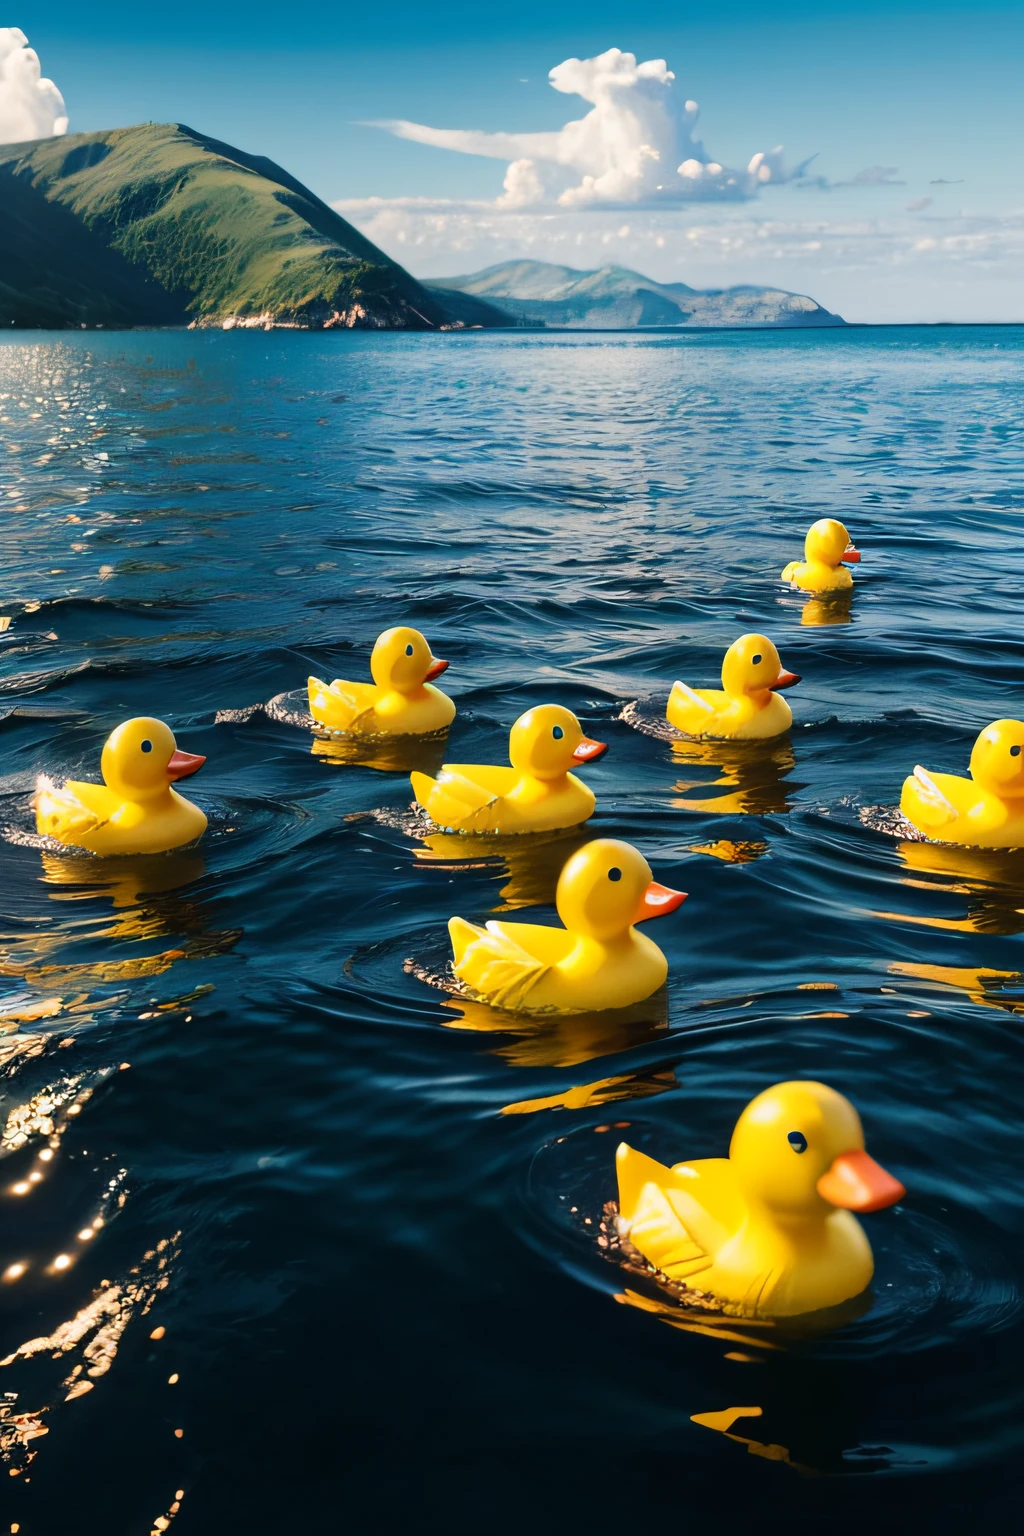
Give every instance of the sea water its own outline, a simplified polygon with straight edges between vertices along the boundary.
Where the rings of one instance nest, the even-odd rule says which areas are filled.
[[[764,1527],[764,1519],[972,1524],[1008,1502],[1022,1443],[1024,1192],[1024,854],[959,854],[903,839],[893,809],[913,765],[964,773],[975,734],[993,717],[1024,714],[1021,385],[1024,332],[973,328],[686,334],[24,334],[0,338],[3,521],[0,533],[0,958],[3,1180],[0,1184],[0,1494],[23,1532],[243,1531],[524,1529]],[[666,1161],[725,1154],[738,1111],[764,1086],[793,1076],[826,1080],[857,1104],[871,1153],[908,1186],[900,1207],[865,1219],[878,1265],[870,1297],[830,1327],[759,1328],[681,1311],[621,1266],[608,1240],[616,1142],[624,1138]],[[445,990],[448,916],[552,919],[557,871],[579,837],[497,850],[430,846],[409,811],[409,767],[505,759],[509,725],[531,704],[567,703],[610,752],[584,772],[599,801],[589,832],[630,839],[688,903],[646,930],[670,959],[668,991],[631,1015],[519,1021],[462,1005]],[[211,817],[201,845],[161,860],[101,862],[38,845],[29,804],[36,775],[95,777],[105,734],[136,713],[161,715],[207,767],[183,788]],[[377,632],[399,622],[426,632],[459,710],[448,741],[376,754],[313,737],[303,716],[306,675],[363,679]],[[770,634],[799,683],[789,737],[745,749],[666,739],[662,713],[673,679],[714,686],[727,644],[749,629]],[[851,601],[823,604],[781,587],[777,575],[820,515],[840,516],[863,553]]]

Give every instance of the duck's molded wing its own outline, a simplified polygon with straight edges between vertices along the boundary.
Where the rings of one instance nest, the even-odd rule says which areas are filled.
[[[669,1169],[623,1142],[617,1152],[620,1215],[627,1227],[629,1240],[652,1263],[674,1280],[689,1282],[713,1265],[715,1254],[740,1225],[747,1207],[736,1185],[729,1159],[706,1160]]]
[[[736,1182],[734,1167],[728,1157],[696,1160],[674,1165],[671,1171],[677,1186],[669,1193],[673,1207],[691,1228],[693,1235],[713,1252],[734,1235],[747,1217],[748,1209],[746,1200]]]
[[[948,827],[958,819],[958,809],[941,784],[919,764],[904,783],[901,799],[901,807],[909,819],[924,830],[938,832]],[[938,775],[939,780],[948,776]]]
[[[795,560],[788,563],[781,573],[781,580],[787,582],[793,582],[802,568],[802,562]]]
[[[519,777],[515,769],[460,764],[443,766],[436,780],[424,774],[411,774],[414,791],[418,800],[438,825],[476,831],[492,830],[494,820],[494,809],[500,799],[515,785]]]
[[[83,837],[93,834],[109,820],[109,815],[87,804],[90,790],[98,790],[103,794],[110,794],[103,786],[93,786],[70,781],[59,787],[43,775],[37,781],[34,803],[38,833],[67,842],[76,842]]]
[[[673,685],[667,705],[666,716],[670,723],[689,734],[699,735],[708,730],[725,700],[725,694],[720,690],[696,690],[677,680]]]
[[[307,681],[310,712],[316,720],[339,729],[350,729],[362,718],[373,713],[375,690],[375,685],[353,683],[338,679],[329,684],[311,675]]]
[[[501,766],[466,764],[446,764],[442,766],[439,782],[446,783],[449,779],[467,782],[477,787],[480,793],[491,798],[507,795],[521,778],[517,770],[509,766]]]
[[[453,948],[455,973],[469,987],[493,1006],[515,1011],[523,1007],[531,991],[550,968],[546,962],[539,960],[520,944],[498,923],[490,922],[483,929],[454,916],[448,924]]]
[[[127,804],[105,785],[81,781],[66,781],[62,788],[102,822],[111,821],[119,811],[123,811]]]

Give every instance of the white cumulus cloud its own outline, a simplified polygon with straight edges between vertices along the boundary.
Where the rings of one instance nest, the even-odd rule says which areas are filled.
[[[18,27],[0,28],[0,143],[20,142],[64,134],[69,126],[63,96],[51,80],[42,77],[38,55],[28,44],[28,39]]]
[[[809,161],[788,170],[782,160],[782,147],[755,153],[744,170],[729,168],[714,160],[695,135],[699,106],[675,92],[675,76],[664,60],[637,61],[635,55],[613,48],[592,59],[570,58],[549,71],[549,82],[558,92],[581,97],[592,104],[591,111],[554,132],[496,133],[465,129],[441,129],[400,119],[376,124],[405,139],[445,149],[508,161],[505,188],[497,206],[518,208],[556,202],[564,209],[648,207],[705,201],[733,202],[751,199],[766,185],[803,178]]]

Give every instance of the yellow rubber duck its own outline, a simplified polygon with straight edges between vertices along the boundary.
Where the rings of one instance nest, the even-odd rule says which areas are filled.
[[[728,1158],[703,1159],[667,1167],[622,1142],[616,1155],[622,1234],[667,1277],[716,1298],[727,1312],[745,1316],[786,1317],[833,1307],[862,1293],[873,1277],[873,1257],[866,1235],[852,1212],[875,1212],[902,1199],[906,1189],[866,1153],[860,1119],[850,1102],[830,1087],[815,1081],[793,1081],[772,1086],[749,1103],[734,1129]]]
[[[483,929],[455,916],[449,922],[455,973],[476,999],[507,1011],[533,1013],[579,1013],[626,1007],[648,998],[661,987],[667,977],[667,962],[661,950],[632,925],[674,911],[685,899],[685,894],[654,882],[647,861],[633,846],[615,839],[597,839],[583,846],[567,861],[557,885],[556,908],[565,928],[489,920]]]
[[[448,661],[435,658],[425,637],[415,628],[399,626],[380,634],[369,659],[373,684],[336,680],[329,685],[311,675],[308,679],[309,710],[317,723],[330,729],[361,735],[392,735],[423,734],[444,730],[456,715],[455,703],[432,683],[447,669]]]
[[[860,563],[861,554],[853,545],[845,525],[836,519],[823,518],[813,524],[806,535],[803,562],[795,561],[789,563],[781,574],[781,579],[802,590],[819,593],[844,591],[853,587],[852,575],[846,567],[847,563]]]
[[[207,815],[172,789],[172,783],[196,772],[206,761],[205,757],[180,751],[168,725],[152,717],[137,717],[118,726],[106,741],[101,758],[102,785],[71,780],[59,787],[41,776],[34,799],[38,833],[101,855],[149,854],[168,851],[194,841],[207,829]]]
[[[509,742],[510,767],[457,764],[444,764],[437,779],[415,771],[410,776],[415,797],[437,826],[452,832],[501,835],[549,831],[573,827],[591,818],[596,802],[593,791],[569,770],[598,757],[607,749],[605,744],[586,737],[575,714],[558,705],[540,705],[526,712],[512,726]]]
[[[722,690],[694,689],[679,680],[674,683],[665,715],[672,725],[692,736],[734,739],[765,739],[784,733],[792,723],[792,712],[787,701],[779,696],[779,691],[800,682],[800,675],[783,670],[776,646],[764,635],[746,634],[737,639],[726,652],[722,668]]]
[[[1024,722],[1013,719],[1000,719],[987,726],[976,739],[969,763],[970,779],[946,774],[932,774],[919,765],[904,782],[900,805],[903,816],[930,839],[966,846],[1000,848],[1024,846]]]

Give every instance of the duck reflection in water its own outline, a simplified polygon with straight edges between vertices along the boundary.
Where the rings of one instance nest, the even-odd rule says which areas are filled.
[[[62,856],[46,851],[41,852],[41,880],[46,886],[62,888],[65,894],[49,893],[53,900],[77,900],[100,894],[109,895],[115,910],[137,905],[142,897],[166,894],[198,881],[206,872],[205,858],[201,852],[192,850],[154,855],[122,856],[101,860],[92,857]]]
[[[312,755],[334,765],[366,767],[380,772],[408,774],[414,771],[435,775],[440,771],[447,746],[447,732],[424,736],[362,737],[323,733],[314,735],[310,749]]]
[[[756,815],[783,814],[791,810],[791,796],[805,787],[802,783],[782,783],[796,766],[795,753],[788,739],[731,743],[724,740],[675,740],[670,745],[674,762],[687,768],[710,768],[718,771],[718,777],[711,779],[681,778],[673,787],[679,798],[672,801],[674,808],[712,815]],[[693,793],[706,790],[717,791],[710,795]]]
[[[800,625],[807,627],[825,627],[846,625],[852,623],[853,590],[848,590],[810,598],[802,607]]]
[[[615,1075],[584,1084],[578,1084],[559,1093],[519,1101],[503,1107],[502,1115],[534,1113],[540,1111],[566,1109],[577,1110],[593,1108],[617,1101],[647,1099],[679,1086],[673,1069],[649,1069]],[[630,1122],[616,1122],[615,1128],[625,1129]],[[594,1129],[608,1131],[614,1128],[609,1125]]]
[[[1024,932],[1024,850],[991,850],[905,839],[899,845],[899,856],[908,873],[900,878],[903,885],[915,889],[966,898],[966,916],[954,917],[884,912],[877,914],[885,919],[952,932],[1006,936]]]
[[[567,860],[593,836],[584,829],[572,828],[548,834],[524,834],[511,836],[463,835],[455,833],[435,832],[422,836],[422,846],[416,849],[416,858],[423,863],[461,869],[504,868],[505,881],[499,893],[500,900],[491,910],[496,912],[509,911],[531,906],[548,906],[554,903],[558,879]]]
[[[567,1068],[666,1038],[669,1026],[668,992],[664,987],[643,1002],[623,1009],[575,1014],[526,1015],[509,1013],[467,998],[452,996],[443,1006],[457,1016],[442,1020],[448,1028],[516,1037],[494,1052],[514,1066]],[[634,1081],[639,1074],[632,1074],[622,1082]],[[615,1097],[630,1097],[628,1092]]]
[[[691,1414],[691,1423],[716,1432],[743,1447],[750,1455],[787,1465],[795,1471],[814,1476],[848,1476],[852,1473],[880,1472],[906,1463],[901,1455],[887,1447],[864,1443],[865,1434],[870,1439],[871,1429],[859,1422],[848,1392],[815,1376],[808,1382],[806,1392],[763,1408],[759,1405],[739,1406]],[[730,1360],[748,1359],[736,1351],[725,1355]]]
[[[720,1407],[690,1414],[691,1423],[723,1435],[756,1457],[785,1464],[797,1472],[821,1476],[876,1472],[900,1463],[901,1457],[886,1447],[870,1444],[871,1428],[858,1421],[857,1402],[843,1386],[829,1379],[830,1369],[796,1359],[798,1378],[782,1398],[777,1373],[767,1385],[759,1374],[729,1372],[711,1400],[728,1401],[732,1393],[761,1397],[763,1405],[742,1397],[743,1406]],[[735,1318],[682,1308],[629,1287],[614,1298],[620,1303],[647,1313],[680,1332],[700,1335],[722,1344],[724,1361],[746,1366],[763,1363],[773,1355],[850,1325],[871,1308],[871,1292],[831,1309],[781,1323]],[[798,1373],[807,1373],[801,1385]],[[767,1400],[759,1389],[767,1387]]]
[[[188,852],[101,859],[41,853],[41,880],[51,901],[59,903],[91,903],[92,910],[74,918],[24,934],[7,950],[2,973],[20,976],[30,982],[46,979],[53,985],[116,981],[163,974],[177,961],[229,952],[241,937],[242,929],[218,930],[213,925],[207,903],[198,897],[175,893],[198,881],[206,871],[202,854]],[[77,962],[67,957],[72,946],[97,940],[134,943],[159,941],[173,935],[179,941],[172,947],[153,953],[116,960]],[[118,915],[111,921],[108,903]]]
[[[889,974],[928,983],[938,988],[965,993],[973,1004],[1024,1016],[1024,973],[980,968],[959,967],[919,962],[893,961],[888,968]]]

